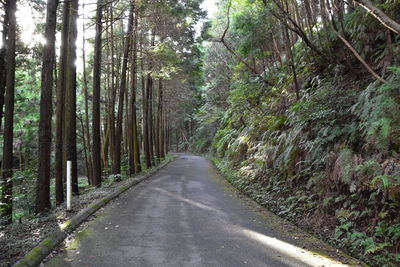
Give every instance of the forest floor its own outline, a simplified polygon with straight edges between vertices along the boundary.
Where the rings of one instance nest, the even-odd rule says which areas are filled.
[[[129,183],[130,177],[122,177],[122,181],[116,183],[114,174],[103,180],[102,188],[90,187],[86,187],[80,191],[80,195],[73,198],[71,211],[66,211],[65,204],[51,209],[48,214],[40,216],[23,217],[16,222],[0,230],[0,267],[7,267],[11,265],[21,258],[33,248],[42,240],[60,228],[62,224],[87,207],[94,201],[102,198],[114,190]],[[153,170],[149,169],[142,172],[137,175],[142,175]],[[169,162],[173,158],[169,156],[164,160]]]

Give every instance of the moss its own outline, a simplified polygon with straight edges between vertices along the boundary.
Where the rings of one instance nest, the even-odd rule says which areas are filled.
[[[87,237],[91,234],[91,230],[88,228],[77,233],[74,238],[68,245],[67,250],[74,250],[78,249],[79,245],[82,241],[83,239]]]
[[[25,261],[27,260],[23,259],[21,260],[16,264],[12,266],[14,267],[18,267],[29,266],[29,264]]]
[[[39,247],[35,247],[27,254],[21,262],[23,262],[23,265],[18,265],[16,266],[21,266],[28,265],[28,266],[32,265],[32,263],[40,261],[45,255],[44,255],[42,251]]]
[[[41,244],[42,245],[48,248],[48,249],[52,249],[53,247],[53,243],[50,239],[46,239],[42,241]]]
[[[106,204],[111,200],[107,198],[102,198],[101,201]]]
[[[89,208],[94,209],[96,210],[100,208],[101,207],[97,204],[91,204],[89,207]]]
[[[67,228],[71,225],[71,220],[67,220],[67,221],[63,223],[60,227],[61,230],[65,230]]]
[[[129,187],[125,185],[126,186],[121,186],[120,189],[120,191],[126,191]]]

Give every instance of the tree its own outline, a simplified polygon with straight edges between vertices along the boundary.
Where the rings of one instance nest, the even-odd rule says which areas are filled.
[[[56,96],[57,100],[56,105],[56,129],[55,152],[55,175],[56,183],[55,187],[56,203],[57,205],[62,203],[64,200],[64,187],[63,183],[64,179],[64,128],[64,108],[66,85],[66,72],[67,52],[69,25],[71,2],[65,0],[63,8],[62,28],[61,37],[61,47],[59,63],[59,71]]]
[[[130,36],[132,33],[133,28],[133,24],[134,18],[133,20],[134,5],[132,1],[131,3],[128,21],[128,30],[126,34],[124,47],[122,67],[121,71],[120,88],[118,106],[117,122],[115,138],[114,159],[113,166],[113,170],[112,170],[114,174],[121,174],[121,154],[122,132],[123,117],[124,101],[127,79],[127,70],[129,53],[130,45]]]
[[[38,163],[38,171],[36,201],[36,212],[38,213],[50,209],[50,175],[51,153],[51,144],[52,134],[51,129],[52,107],[53,74],[53,70],[55,58],[55,37],[58,0],[47,0],[47,10],[45,32],[46,44],[43,48],[43,57],[41,87],[40,114],[39,136]]]
[[[133,2],[134,8],[134,27],[132,36],[131,65],[131,87],[130,110],[130,125],[131,135],[129,139],[131,144],[130,145],[130,158],[131,156],[130,162],[131,166],[130,171],[132,173],[138,173],[141,171],[140,154],[139,142],[137,122],[136,102],[137,80],[137,45],[138,37],[137,39],[138,18],[138,14],[135,2]]]
[[[7,38],[9,14],[9,8],[8,6],[10,1],[4,1],[3,5],[5,12],[3,17],[2,38],[2,43],[4,44],[0,49],[0,131],[2,127],[3,110],[4,104],[4,97],[6,85],[7,70],[6,67],[6,57],[7,49],[5,44],[7,43]]]
[[[89,123],[90,125],[89,112],[89,106],[88,83],[88,79],[86,59],[86,41],[85,30],[86,25],[83,21],[82,26],[82,54],[83,74],[82,72],[84,99],[84,107],[85,119],[82,118],[82,134],[84,149],[86,167],[88,178],[88,182],[91,186],[93,183],[93,168],[92,151],[90,134],[90,130]],[[85,6],[83,3],[83,11]]]
[[[164,138],[165,134],[165,130],[163,106],[163,83],[161,79],[159,81],[158,103],[158,107],[157,112],[158,122],[157,126],[158,130],[158,136],[156,137],[158,140],[158,152],[159,152],[158,156],[159,158],[163,158],[165,157],[164,144],[165,140]]]
[[[14,116],[15,81],[15,69],[16,31],[16,1],[9,0],[6,5],[9,18],[6,47],[7,45],[6,58],[7,67],[6,76],[5,109],[4,143],[3,148],[2,175],[2,187],[1,202],[4,204],[1,210],[1,214],[4,219],[4,224],[8,224],[12,223],[13,195],[13,185],[12,180],[13,170],[13,138]]]
[[[78,0],[70,0],[70,8],[68,22],[68,34],[66,50],[65,79],[65,90],[64,125],[64,131],[65,157],[65,161],[71,161],[71,169],[72,191],[75,195],[79,193],[78,188],[77,161],[76,134],[76,67],[75,63],[76,57],[77,24],[78,12]]]
[[[102,20],[103,10],[104,4],[102,0],[98,0],[97,4],[96,19],[96,27],[95,44],[94,51],[93,74],[93,122],[92,126],[93,142],[93,146],[92,150],[93,154],[93,186],[101,186],[101,176],[102,172],[101,165],[101,151],[100,128],[100,85],[101,67],[102,27]]]

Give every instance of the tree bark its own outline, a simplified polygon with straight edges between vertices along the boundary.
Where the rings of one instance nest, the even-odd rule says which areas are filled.
[[[110,41],[111,71],[110,84],[111,82],[110,93],[110,102],[108,107],[109,123],[108,121],[109,133],[109,153],[111,162],[110,167],[111,168],[114,160],[115,140],[115,116],[116,94],[117,91],[115,79],[117,76],[118,71],[116,71],[115,49],[114,44],[115,46],[114,33],[114,22],[112,5],[110,5],[109,13],[110,17]]]
[[[84,123],[82,120],[82,129],[84,138],[84,146],[87,171],[89,185],[93,185],[93,162],[91,154],[90,130],[89,127],[89,115],[88,92],[88,84],[87,79],[86,62],[86,58],[85,35],[85,23],[82,23],[82,52],[83,74],[83,80],[84,102],[85,116]],[[84,9],[84,4],[83,7]]]
[[[65,101],[64,124],[64,143],[66,148],[65,152],[65,161],[71,161],[71,170],[72,192],[77,196],[79,192],[78,187],[77,164],[76,130],[76,65],[75,67],[76,54],[77,24],[79,0],[70,0],[69,25],[68,30],[67,53],[65,75]]]
[[[141,35],[141,68],[142,74],[141,78],[142,100],[142,125],[143,145],[143,149],[145,154],[146,168],[151,168],[152,164],[151,161],[149,143],[149,137],[148,116],[148,102],[147,91],[145,82],[144,69],[144,65],[143,61],[144,57],[143,48],[143,35]]]
[[[123,114],[124,104],[123,106],[126,87],[127,67],[129,54],[130,42],[130,35],[132,34],[133,24],[133,5],[131,2],[128,25],[128,30],[126,34],[124,48],[122,69],[121,70],[121,74],[119,98],[118,106],[117,123],[115,138],[115,147],[114,154],[113,171],[112,169],[113,174],[121,174],[121,152],[122,134]]]
[[[62,22],[63,26],[61,36],[61,46],[59,67],[59,71],[57,87],[57,91],[56,116],[56,124],[55,159],[55,171],[56,187],[55,185],[56,203],[57,205],[61,204],[64,200],[64,183],[63,185],[64,177],[64,161],[63,157],[64,153],[64,133],[63,129],[64,123],[64,116],[65,88],[66,78],[65,71],[66,67],[67,51],[68,31],[69,25],[70,1],[65,1],[63,9],[63,17]]]
[[[10,1],[5,1],[3,5],[5,13],[4,14],[3,18],[2,39],[3,46],[0,49],[0,132],[2,129],[3,110],[4,104],[4,100],[6,84],[6,79],[7,73],[6,62],[7,44],[6,46],[7,41],[9,17],[9,6],[8,6]]]
[[[55,36],[58,0],[47,0],[47,10],[45,32],[45,37],[47,42],[43,49],[43,57],[41,83],[40,117],[39,128],[38,164],[38,173],[36,189],[36,213],[40,213],[51,208],[50,199],[50,176],[51,154],[51,144],[52,134],[51,130],[52,108],[53,72],[55,57]]]
[[[12,223],[13,192],[12,173],[13,175],[13,137],[14,115],[15,82],[15,55],[16,33],[16,1],[10,0],[7,4],[9,17],[7,45],[6,60],[7,65],[6,80],[5,105],[5,121],[3,143],[3,156],[2,169],[3,187],[1,197],[1,201],[3,205],[1,208],[1,215],[3,218],[4,224],[8,224]]]
[[[101,50],[102,46],[102,26],[103,6],[104,8],[103,0],[97,0],[96,23],[96,29],[95,40],[93,70],[93,98],[92,125],[93,145],[92,149],[93,165],[93,185],[99,187],[101,184],[101,176],[102,172],[101,165],[101,155],[100,120],[100,112],[101,70],[101,59],[102,54]]]
[[[158,106],[158,144],[159,158],[163,158],[165,157],[164,144],[164,136],[165,128],[164,130],[163,102],[163,84],[161,78],[159,81]]]
[[[131,66],[131,87],[130,110],[130,114],[131,130],[132,136],[130,137],[131,143],[131,150],[132,150],[130,154],[132,158],[130,161],[134,168],[130,170],[137,174],[141,171],[140,154],[138,132],[137,125],[136,102],[137,80],[137,32],[138,22],[135,2],[133,1],[134,6],[134,10],[133,12],[135,17],[134,22],[134,28],[132,36]]]
[[[154,83],[153,78],[151,75],[153,67],[153,60],[154,59],[150,58],[149,67],[149,71],[150,71],[147,77],[147,100],[148,116],[148,120],[149,148],[151,163],[154,167],[155,164],[154,149],[154,134],[153,113],[153,85]],[[153,30],[151,38],[151,47],[155,47],[155,33]]]

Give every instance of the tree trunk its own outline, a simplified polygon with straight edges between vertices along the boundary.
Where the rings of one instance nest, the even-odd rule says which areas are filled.
[[[135,17],[134,28],[132,38],[131,66],[131,87],[130,110],[130,114],[131,130],[132,136],[130,137],[131,143],[132,141],[131,148],[132,150],[130,154],[132,158],[131,161],[133,164],[133,170],[130,170],[135,173],[139,173],[141,171],[140,154],[138,134],[137,124],[136,103],[137,78],[137,32],[138,22],[136,9],[135,2],[133,2],[134,8],[134,13]]]
[[[125,92],[126,88],[126,80],[128,59],[129,55],[130,39],[130,35],[132,34],[133,24],[133,4],[131,4],[128,25],[128,31],[126,35],[124,47],[123,60],[123,64],[122,64],[120,85],[119,100],[118,105],[117,124],[115,138],[115,147],[114,154],[113,171],[112,169],[113,174],[121,174],[121,152],[122,132],[124,101]]]
[[[159,83],[158,103],[158,144],[159,158],[163,158],[165,157],[164,146],[164,134],[165,130],[164,128],[163,109],[163,92],[162,81],[160,78]]]
[[[97,0],[96,23],[96,29],[95,40],[93,70],[93,103],[92,120],[93,148],[92,146],[93,168],[92,172],[93,174],[93,185],[99,187],[101,184],[101,176],[102,172],[101,165],[101,151],[100,128],[100,97],[101,69],[101,54],[102,42],[101,38],[102,32],[102,26],[103,6],[104,8],[103,0]]]
[[[76,133],[76,65],[75,67],[76,53],[77,27],[78,9],[78,0],[70,0],[70,5],[68,33],[67,51],[65,75],[65,101],[64,124],[64,143],[66,148],[65,155],[65,161],[71,161],[72,165],[71,173],[72,191],[76,196],[79,193],[78,188],[77,163]]]
[[[160,154],[159,141],[160,121],[159,114],[159,94],[160,90],[158,90],[157,99],[157,103],[156,108],[157,108],[154,115],[154,127],[153,125],[154,133],[154,145],[156,160],[157,162],[161,158]],[[161,81],[159,78],[159,86],[160,88]]]
[[[117,90],[115,80],[117,76],[115,57],[114,40],[114,29],[113,12],[112,5],[110,5],[109,13],[110,15],[110,33],[111,43],[110,47],[111,59],[111,88],[110,95],[109,116],[109,120],[108,124],[109,128],[109,151],[111,163],[110,165],[112,166],[114,160],[115,132],[115,116],[116,94]]]
[[[64,164],[63,160],[64,150],[63,146],[64,134],[63,127],[64,123],[64,119],[65,86],[66,78],[65,74],[67,54],[67,49],[68,33],[69,23],[70,1],[65,1],[63,9],[63,18],[62,22],[63,26],[61,36],[61,46],[59,67],[59,71],[57,87],[57,92],[56,99],[57,97],[56,110],[56,130],[55,153],[55,175],[56,183],[55,187],[56,203],[57,205],[61,204],[64,200],[64,187],[63,183],[64,179]]]
[[[6,60],[7,65],[6,80],[5,105],[5,117],[3,155],[2,169],[3,187],[1,197],[1,201],[3,205],[1,208],[1,215],[4,221],[4,224],[8,224],[12,223],[13,187],[12,181],[13,155],[13,140],[14,108],[15,86],[15,54],[16,32],[16,1],[10,0],[7,4],[9,17],[7,45]]]
[[[153,166],[155,165],[154,150],[154,134],[153,113],[153,79],[151,75],[152,70],[153,66],[152,58],[150,58],[149,70],[150,72],[147,77],[148,81],[147,92],[147,100],[148,116],[148,120],[149,142],[149,149],[151,162]],[[153,31],[151,39],[151,47],[155,47],[155,32]]]
[[[293,81],[296,97],[297,100],[300,100],[300,90],[297,78],[297,74],[296,72],[294,59],[293,52],[291,46],[292,46],[289,35],[288,29],[284,27],[283,29],[284,33],[283,32],[286,45],[286,50],[287,56],[288,66],[293,75]]]
[[[85,23],[82,23],[82,52],[83,74],[83,85],[84,97],[85,119],[82,123],[82,128],[84,139],[85,154],[87,171],[88,179],[90,185],[93,185],[93,162],[91,154],[90,130],[89,127],[89,115],[88,92],[88,84],[87,79],[86,62],[86,58],[85,35]]]
[[[148,113],[148,103],[147,90],[145,84],[144,68],[143,59],[144,58],[143,47],[141,46],[141,67],[142,75],[141,79],[142,99],[142,122],[143,148],[145,154],[146,168],[151,168],[152,165],[151,160],[149,144]],[[144,45],[143,44],[143,40],[141,40],[141,45]]]
[[[153,125],[152,102],[153,80],[150,73],[147,76],[147,87],[146,96],[147,116],[147,127],[148,143],[148,147],[149,155],[151,163],[151,166],[154,166],[154,162],[153,133]]]
[[[55,57],[55,37],[58,0],[47,0],[47,10],[45,32],[46,44],[43,48],[41,86],[40,112],[39,133],[38,160],[38,173],[36,189],[36,214],[51,208],[50,199],[50,175],[51,153],[51,144],[52,134],[51,130],[52,108],[53,72]]]
[[[7,44],[6,46],[7,41],[9,17],[9,2],[11,1],[5,1],[3,5],[5,13],[3,17],[2,39],[3,46],[0,49],[0,132],[2,129],[2,122],[3,114],[4,100],[6,84],[6,79],[7,73],[6,62]]]

